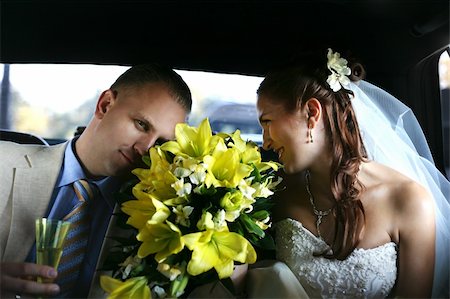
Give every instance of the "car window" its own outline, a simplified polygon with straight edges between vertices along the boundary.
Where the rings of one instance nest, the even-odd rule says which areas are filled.
[[[6,117],[2,118],[1,128],[30,133],[49,139],[64,140],[72,137],[75,133],[77,126],[86,126],[92,116],[98,98],[102,91],[108,89],[115,79],[128,68],[128,66],[63,64],[14,64],[0,66],[5,80],[9,74],[10,90]],[[232,132],[237,129],[241,129],[243,136],[258,142],[262,141],[261,130],[256,115],[256,90],[262,80],[261,77],[212,73],[196,71],[177,70],[189,86],[193,97],[193,108],[189,119],[190,125],[198,125],[205,117],[209,117],[214,131]]]
[[[441,55],[439,62],[440,90],[441,88],[441,110],[442,116],[443,134],[444,156],[444,166],[445,164],[447,178],[450,178],[450,65],[449,48],[445,51]]]

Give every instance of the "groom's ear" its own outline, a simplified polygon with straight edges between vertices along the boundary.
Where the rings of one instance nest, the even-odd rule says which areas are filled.
[[[309,122],[313,122],[311,124],[314,126],[319,120],[322,116],[322,106],[320,102],[320,101],[315,98],[311,98],[305,102],[305,108]]]
[[[98,100],[96,107],[95,113],[95,117],[102,119],[107,112],[114,103],[115,99],[115,96],[113,92],[114,91],[108,90],[104,91],[103,91]]]

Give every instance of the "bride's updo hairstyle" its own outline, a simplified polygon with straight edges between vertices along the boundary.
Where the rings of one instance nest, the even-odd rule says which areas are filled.
[[[331,245],[332,252],[322,253],[325,257],[335,259],[345,259],[357,246],[365,223],[363,206],[359,198],[363,187],[357,176],[361,162],[366,160],[367,156],[361,137],[355,113],[351,104],[352,91],[342,88],[334,92],[326,80],[331,73],[327,66],[327,56],[325,51],[318,55],[303,58],[297,65],[272,71],[265,77],[257,91],[258,96],[262,96],[271,101],[284,105],[285,110],[294,112],[299,107],[303,108],[307,100],[315,97],[322,105],[326,133],[329,137],[329,147],[332,152],[331,181],[331,188],[336,205],[333,212],[336,218],[334,239]],[[351,75],[348,76],[351,81],[357,81],[364,78],[366,72],[360,63],[350,63]]]

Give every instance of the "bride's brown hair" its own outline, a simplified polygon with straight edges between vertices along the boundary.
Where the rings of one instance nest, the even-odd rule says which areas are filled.
[[[257,91],[258,96],[264,96],[271,100],[284,105],[286,111],[294,111],[299,107],[303,108],[307,99],[314,98],[319,100],[323,107],[325,128],[330,139],[330,147],[332,151],[331,182],[331,189],[336,203],[334,213],[336,219],[334,236],[331,253],[322,253],[327,258],[345,259],[358,245],[361,233],[365,226],[364,209],[360,200],[360,196],[363,186],[357,176],[361,162],[366,160],[367,156],[360,134],[359,128],[353,108],[351,104],[352,91],[343,88],[335,93],[326,82],[329,72],[326,66],[326,51],[321,57],[313,56],[303,59],[303,64],[274,71],[268,74],[263,81]],[[361,64],[354,63],[348,66],[352,69],[351,81],[357,81],[363,79],[365,72]]]

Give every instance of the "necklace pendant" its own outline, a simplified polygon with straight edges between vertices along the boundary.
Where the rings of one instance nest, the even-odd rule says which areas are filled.
[[[322,217],[324,217],[322,215],[318,215],[317,218],[316,224],[318,228],[319,227],[322,221]]]
[[[322,221],[322,215],[317,215],[317,219],[316,224],[317,233],[318,237],[322,239],[321,233],[320,230],[320,225]]]
[[[312,206],[314,215],[317,217],[316,224],[317,234],[320,239],[323,239],[321,235],[320,229],[320,225],[322,222],[322,218],[329,215],[330,213],[333,209],[333,207],[332,207],[327,210],[321,210],[317,209],[316,205],[315,205],[313,196],[310,189],[310,183],[309,179],[310,175],[309,170],[306,170],[305,173],[306,190],[309,196],[309,198],[311,205]]]

